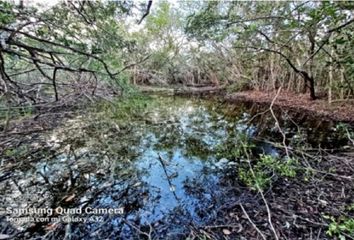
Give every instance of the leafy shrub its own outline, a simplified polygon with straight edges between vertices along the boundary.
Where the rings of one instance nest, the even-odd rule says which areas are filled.
[[[239,177],[246,185],[255,190],[261,188],[259,189],[263,189],[271,183],[272,176],[276,175],[284,177],[290,177],[292,178],[296,176],[297,165],[297,161],[294,159],[286,159],[288,160],[276,158],[270,155],[260,155],[260,157],[256,164],[252,168],[252,170],[248,167],[239,169]]]
[[[328,227],[328,229],[326,232],[330,237],[337,236],[339,239],[344,240],[346,239],[346,236],[348,236],[353,239],[354,235],[354,220],[353,218],[349,218],[341,217],[337,220],[332,216],[324,216],[325,218],[330,220],[331,222]]]

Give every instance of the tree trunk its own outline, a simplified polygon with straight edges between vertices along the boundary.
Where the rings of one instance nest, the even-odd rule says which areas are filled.
[[[333,77],[333,68],[332,63],[329,67],[329,76],[328,91],[328,101],[330,105],[332,101],[332,93]]]
[[[133,84],[135,87],[136,83],[137,71],[136,65],[134,66],[133,75]]]
[[[300,71],[300,72],[304,79],[305,87],[306,85],[308,89],[309,87],[311,100],[315,100],[317,98],[315,92],[315,83],[313,77],[311,77],[308,73],[304,71]]]
[[[342,68],[340,69],[341,79],[341,86],[340,95],[340,99],[342,99],[343,101],[344,97],[344,86],[343,88],[344,84],[344,79],[345,81],[344,76],[344,69]]]
[[[58,69],[56,68],[54,68],[52,80],[53,89],[55,94],[55,101],[58,101],[59,100],[57,88],[56,81],[56,74]]]

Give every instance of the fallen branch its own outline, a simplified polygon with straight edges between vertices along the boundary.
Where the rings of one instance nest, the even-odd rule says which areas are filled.
[[[241,203],[239,203],[239,205],[241,208],[248,221],[249,221],[255,230],[259,233],[262,238],[262,239],[266,240],[267,239],[265,235],[262,232],[251,219]]]
[[[280,126],[280,124],[273,110],[273,106],[275,102],[281,91],[281,87],[280,86],[277,92],[270,105],[269,109],[272,115],[272,116],[276,122],[276,126],[281,134],[283,139],[282,140],[283,145],[288,159],[290,159],[288,148],[286,144],[286,136],[284,132],[282,130]]]

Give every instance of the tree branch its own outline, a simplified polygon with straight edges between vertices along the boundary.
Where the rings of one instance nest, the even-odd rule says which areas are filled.
[[[148,2],[146,11],[142,17],[138,22],[138,24],[141,24],[145,17],[147,17],[149,15],[152,4],[152,2],[154,1],[150,0]]]

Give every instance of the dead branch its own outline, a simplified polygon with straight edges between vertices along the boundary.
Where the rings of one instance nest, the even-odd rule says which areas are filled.
[[[273,110],[273,106],[275,102],[281,91],[281,87],[280,86],[277,92],[270,105],[269,109],[272,115],[272,116],[276,123],[276,126],[281,134],[283,139],[282,140],[283,145],[288,159],[290,159],[288,148],[286,144],[286,136],[284,132],[282,130],[280,126],[280,124]]]
[[[149,15],[152,4],[152,2],[154,1],[150,0],[148,2],[146,11],[142,17],[138,22],[138,24],[141,24],[145,17],[147,17]]]
[[[239,205],[248,221],[249,221],[255,230],[259,233],[262,238],[262,239],[266,240],[266,237],[262,232],[251,219],[241,203],[239,203]]]

